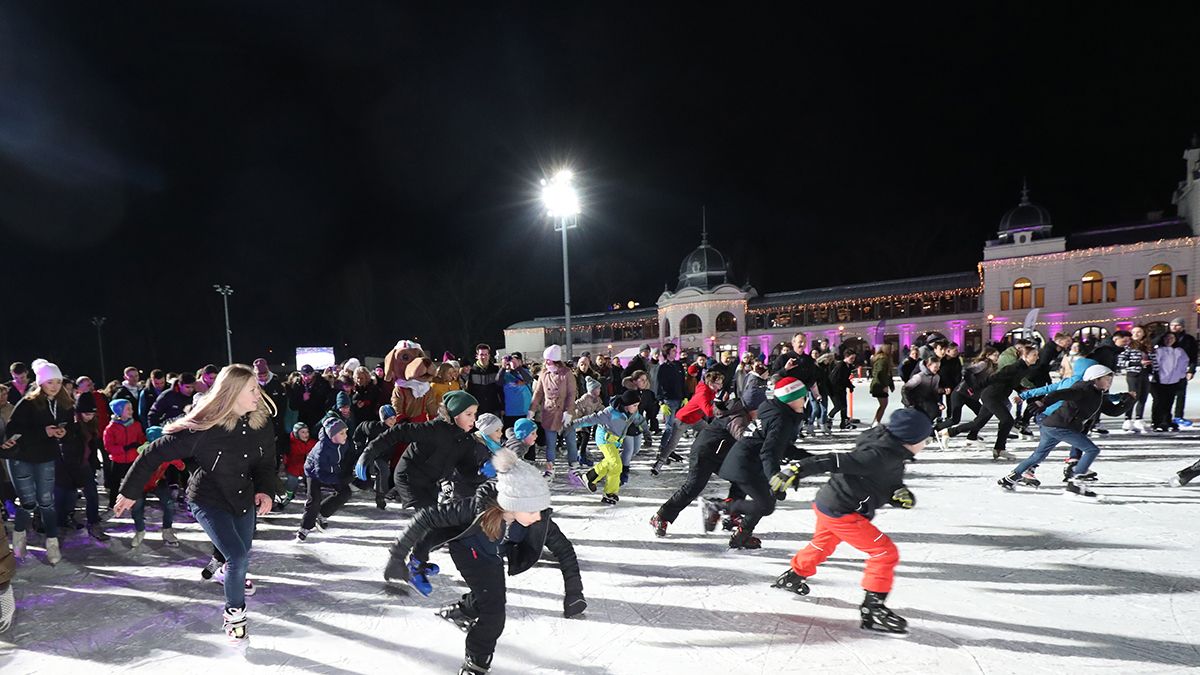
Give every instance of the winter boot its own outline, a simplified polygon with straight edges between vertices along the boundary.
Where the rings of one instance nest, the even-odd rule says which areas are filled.
[[[810,590],[806,582],[806,578],[796,573],[790,567],[772,583],[772,587],[790,591],[802,596],[809,594]]]
[[[51,565],[55,565],[61,561],[62,557],[58,538],[52,537],[47,537],[45,541],[45,547],[47,560]]]
[[[1079,459],[1072,459],[1074,458],[1065,460],[1065,465],[1063,471],[1063,482],[1068,482],[1073,475],[1075,467]]]
[[[1011,492],[1015,492],[1015,486],[1020,479],[1014,471],[1000,478],[997,482],[998,485],[1005,490]]]
[[[161,536],[166,547],[173,548],[177,548],[180,546],[180,542],[178,538],[175,534],[172,528],[164,528],[161,532]]]
[[[375,504],[378,510],[386,510],[386,499],[381,495],[376,494],[375,499]]]
[[[27,543],[27,533],[24,531],[14,531],[12,539],[12,551],[15,558],[20,559],[25,557],[27,551],[26,547]]]
[[[218,569],[220,569],[222,565],[216,558],[211,558],[201,571],[201,575],[203,579],[207,580],[212,578]]]
[[[1041,483],[1039,479],[1036,478],[1035,472],[1035,468],[1028,469],[1019,477],[1018,482],[1031,487],[1040,487]]]
[[[99,523],[88,524],[87,531],[90,536],[98,541],[103,542],[109,541],[112,538],[104,531]]]
[[[907,621],[893,612],[884,605],[888,593],[877,593],[868,591],[860,608],[861,620],[860,627],[863,629],[896,634],[907,634]]]
[[[613,505],[617,504],[617,499],[615,495],[606,494],[601,498],[601,503],[607,505]]]
[[[492,658],[492,654],[481,656],[467,653],[459,672],[459,675],[481,675],[489,671]]]
[[[1098,495],[1094,492],[1084,483],[1074,480],[1068,480],[1064,495],[1081,498],[1088,500],[1096,500]]]
[[[651,525],[654,529],[654,534],[658,537],[666,537],[668,522],[657,513],[651,517],[650,522]]]
[[[595,493],[597,489],[597,485],[596,484],[599,479],[599,476],[593,467],[587,471],[583,476],[583,481],[585,485],[591,492]]]
[[[718,522],[720,521],[722,512],[721,507],[721,502],[713,498],[704,498],[701,503],[702,511],[702,519],[703,529],[706,533],[714,531]]]
[[[664,465],[664,461],[660,460],[656,460],[651,469],[650,468],[650,472],[652,476],[658,476],[660,473]]]
[[[145,531],[137,531],[133,536],[130,544],[130,548],[135,550],[139,548],[143,542],[145,537]]]
[[[464,611],[460,601],[443,607],[437,611],[437,615],[453,624],[465,633],[470,631],[478,621],[478,617],[474,617],[469,615]]]
[[[224,610],[223,623],[223,629],[230,640],[236,643],[240,643],[248,639],[247,621],[245,608],[228,608]]]
[[[734,530],[729,542],[729,549],[761,549],[761,540],[751,534],[753,533],[747,531],[739,524]]]

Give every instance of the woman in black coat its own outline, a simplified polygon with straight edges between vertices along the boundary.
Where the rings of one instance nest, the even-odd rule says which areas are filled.
[[[422,509],[390,549],[390,558],[384,574],[388,582],[405,582],[426,597],[432,590],[428,577],[438,573],[438,567],[427,563],[430,550],[445,543],[457,568],[470,590],[459,602],[440,609],[439,614],[466,632],[466,649],[460,675],[471,675],[488,672],[497,640],[504,630],[506,595],[504,562],[507,558],[508,576],[515,576],[531,568],[540,558],[543,548],[549,548],[561,568],[565,584],[564,616],[570,618],[586,610],[578,562],[572,545],[551,519],[550,490],[539,471],[523,461],[510,449],[501,449],[491,458],[498,475],[496,482],[484,484],[473,498]]]
[[[239,642],[248,638],[245,608],[246,576],[257,516],[269,513],[279,487],[275,470],[274,427],[271,421],[273,411],[258,383],[254,371],[246,365],[232,364],[222,370],[205,396],[189,413],[165,427],[163,437],[153,443],[130,467],[120,488],[114,511],[119,517],[143,497],[145,483],[163,462],[190,458],[196,463],[188,485],[187,494],[192,514],[225,559],[224,591],[225,595],[224,630],[232,640]]]

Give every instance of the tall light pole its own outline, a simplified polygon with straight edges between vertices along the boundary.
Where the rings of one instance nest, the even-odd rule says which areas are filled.
[[[97,329],[98,344],[100,360],[100,382],[107,382],[101,329],[106,320],[106,317],[98,316],[92,317],[92,323]]]
[[[227,346],[228,360],[229,364],[233,363],[231,340],[232,332],[230,326],[229,306],[228,301],[229,296],[233,294],[233,289],[227,285],[213,284],[214,290],[223,296],[225,319],[225,329],[227,341]]]
[[[549,216],[556,219],[555,231],[562,233],[564,294],[565,360],[572,358],[572,344],[567,230],[577,227],[580,210],[578,195],[573,185],[573,173],[568,170],[560,170],[550,180],[542,179],[542,200]]]

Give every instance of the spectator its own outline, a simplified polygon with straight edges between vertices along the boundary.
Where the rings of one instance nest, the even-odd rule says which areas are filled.
[[[476,346],[477,359],[473,365],[463,369],[464,377],[466,381],[466,391],[478,401],[478,414],[490,413],[502,416],[504,406],[502,388],[500,381],[500,369],[493,361],[492,347],[485,343],[481,343]]]
[[[191,404],[195,389],[195,378],[189,373],[185,373],[179,376],[172,387],[160,394],[152,406],[147,416],[147,420],[151,426],[160,426],[183,415],[187,406]]]
[[[137,417],[144,427],[154,426],[148,423],[150,409],[159,396],[167,389],[167,383],[164,372],[160,369],[152,369],[149,378],[139,394],[137,406]]]
[[[300,368],[300,383],[289,392],[289,405],[298,412],[298,419],[308,427],[315,437],[317,426],[331,403],[332,395],[332,389],[325,379],[317,374],[311,365],[306,364]]]

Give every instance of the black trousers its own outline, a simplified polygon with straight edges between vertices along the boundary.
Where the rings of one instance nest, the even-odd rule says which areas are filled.
[[[315,526],[318,514],[326,518],[330,517],[338,511],[349,499],[351,495],[351,489],[348,483],[328,484],[311,477],[306,477],[308,494],[301,526],[302,529],[310,530]],[[329,494],[324,499],[320,498],[323,491]]]
[[[1180,382],[1172,384],[1151,383],[1152,407],[1152,420],[1154,427],[1161,428],[1169,427],[1173,424],[1172,413],[1172,405],[1178,401],[1177,397],[1181,396],[1186,387],[1187,381],[1182,379]]]
[[[479,657],[489,656],[494,652],[496,643],[504,629],[506,618],[506,591],[505,568],[503,559],[476,550],[460,541],[452,541],[449,546],[450,555],[470,591],[462,596],[459,605],[467,616],[478,619],[466,636],[465,650],[468,655]]]
[[[1130,408],[1125,415],[1127,420],[1134,418],[1135,415],[1138,420],[1143,419],[1146,405],[1150,392],[1149,372],[1144,372],[1136,374],[1126,374],[1127,390],[1137,396],[1135,406]]]
[[[1174,418],[1185,418],[1184,411],[1185,406],[1188,380],[1184,379],[1181,382],[1175,395],[1174,412]]]
[[[848,424],[848,418],[847,414],[848,406],[848,399],[844,389],[836,393],[831,393],[828,399],[829,408],[827,414],[828,425],[832,425],[835,415],[840,412],[842,417],[841,426],[843,427]]]
[[[693,502],[704,490],[713,474],[717,473],[722,463],[722,459],[710,455],[702,456],[698,453],[691,453],[689,464],[689,470],[684,482],[667,500],[658,511],[660,518],[668,522],[673,523],[681,511]]]
[[[108,497],[108,508],[112,509],[114,505],[120,486],[133,463],[123,464],[124,463],[109,462],[109,470],[105,477],[106,478],[105,485]]]
[[[742,528],[747,535],[753,533],[754,529],[761,518],[770,515],[775,510],[776,500],[770,489],[769,482],[765,475],[748,482],[739,481],[735,483],[747,496],[734,502],[730,506],[730,515],[742,515]]]
[[[409,477],[406,473],[396,472],[395,477],[395,487],[403,507],[410,507],[416,510],[436,505],[440,489],[436,482],[431,483],[417,482],[410,482]]]
[[[980,413],[981,406],[979,402],[971,397],[954,390],[950,396],[950,411],[947,418],[955,424],[960,424],[962,408],[965,406],[972,410],[977,417]]]
[[[1007,406],[1007,395],[1003,396],[986,396],[981,399],[981,409],[973,422],[955,425],[949,429],[949,436],[955,436],[965,431],[969,440],[976,440],[979,432],[993,416],[997,418],[999,425],[994,446],[995,450],[1005,452],[1008,435],[1016,422]]]

